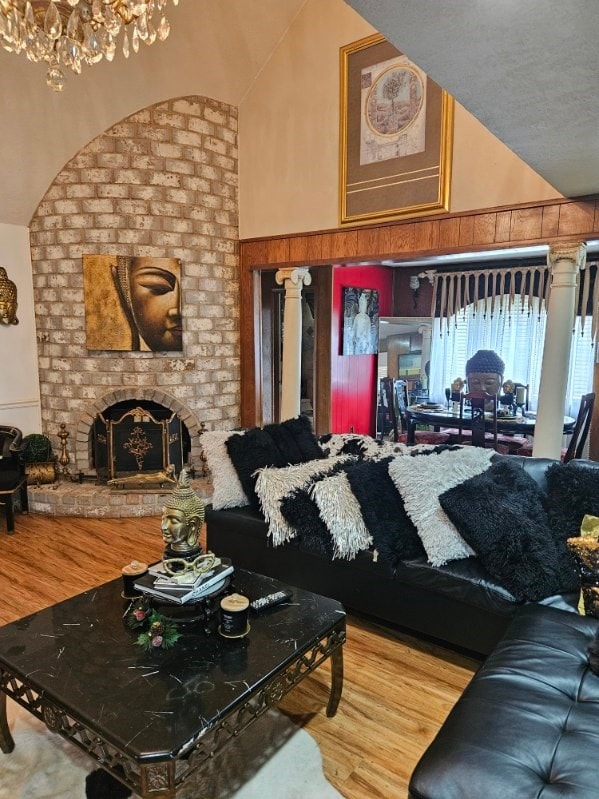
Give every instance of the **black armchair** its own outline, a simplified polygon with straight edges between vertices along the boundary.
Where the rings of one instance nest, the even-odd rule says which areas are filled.
[[[16,495],[20,494],[21,508],[24,513],[28,511],[27,479],[24,471],[24,467],[18,458],[21,449],[22,433],[18,428],[4,425],[0,425],[0,504],[5,505],[7,533],[14,533],[14,500]]]

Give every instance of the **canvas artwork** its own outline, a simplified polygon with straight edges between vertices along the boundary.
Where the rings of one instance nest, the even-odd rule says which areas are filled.
[[[86,346],[91,350],[150,351],[182,352],[181,275],[181,265],[178,259],[164,258],[94,255],[83,255],[83,265],[86,333]]]
[[[351,287],[344,287],[343,344],[342,355],[374,354],[378,353],[379,298],[377,290]]]

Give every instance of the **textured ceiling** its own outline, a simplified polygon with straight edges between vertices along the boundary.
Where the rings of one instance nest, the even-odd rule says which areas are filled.
[[[576,0],[568,3],[558,0],[454,0],[447,2],[431,0],[345,0],[352,7],[449,92],[496,136],[566,197],[580,196],[599,192],[599,68],[595,52],[599,38],[599,14],[596,0]]]
[[[599,17],[596,0],[562,3],[555,0],[501,0],[450,0],[344,0],[451,93],[492,132],[559,191],[569,197],[599,192],[599,70],[594,52],[599,38]],[[59,170],[81,147],[116,122],[143,107],[171,97],[200,94],[238,105],[306,0],[183,0],[176,9],[169,3],[171,33],[166,42],[143,48],[126,62],[119,53],[114,63],[87,68],[79,78],[70,78],[63,94],[54,94],[45,85],[45,68],[0,49],[0,139],[3,157],[0,161],[0,222],[27,225],[43,193]]]
[[[28,225],[33,213],[49,184],[67,161],[92,139],[123,118],[148,105],[178,96],[199,95],[238,105],[305,2],[300,0],[182,0],[177,8],[168,3],[171,34],[165,42],[142,47],[126,61],[120,51],[112,64],[102,63],[85,69],[80,77],[69,76],[63,93],[54,93],[45,84],[45,67],[0,49],[0,140],[3,156],[0,160],[0,223]]]

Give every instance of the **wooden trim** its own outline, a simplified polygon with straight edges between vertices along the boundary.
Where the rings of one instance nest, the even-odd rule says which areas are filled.
[[[443,213],[430,217],[364,226],[353,229],[346,228],[242,240],[240,245],[241,403],[241,424],[247,426],[260,424],[261,390],[260,358],[259,289],[252,279],[252,272],[292,265],[300,265],[312,268],[334,264],[414,258],[500,248],[541,245],[563,240],[599,238],[599,196],[574,199],[561,199],[456,213]]]
[[[313,283],[315,294],[315,355],[314,372],[315,394],[314,425],[315,432],[320,435],[330,432],[331,408],[331,360],[332,306],[332,267],[318,269],[313,276]]]

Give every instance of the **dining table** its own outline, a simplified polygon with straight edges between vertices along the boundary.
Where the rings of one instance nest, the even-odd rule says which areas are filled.
[[[459,408],[447,407],[440,404],[428,403],[408,406],[405,411],[405,415],[407,438],[407,444],[415,444],[415,430],[418,425],[426,425],[438,432],[443,427],[454,428],[458,426],[460,418]],[[499,433],[520,435],[525,436],[534,435],[536,420],[536,413],[525,412],[521,415],[497,415],[497,428]],[[563,435],[572,434],[576,419],[569,416],[564,416],[563,423]],[[463,429],[467,430],[471,428],[471,419],[469,409],[465,409],[462,424]],[[486,415],[488,428],[492,431],[492,421],[491,414]]]

